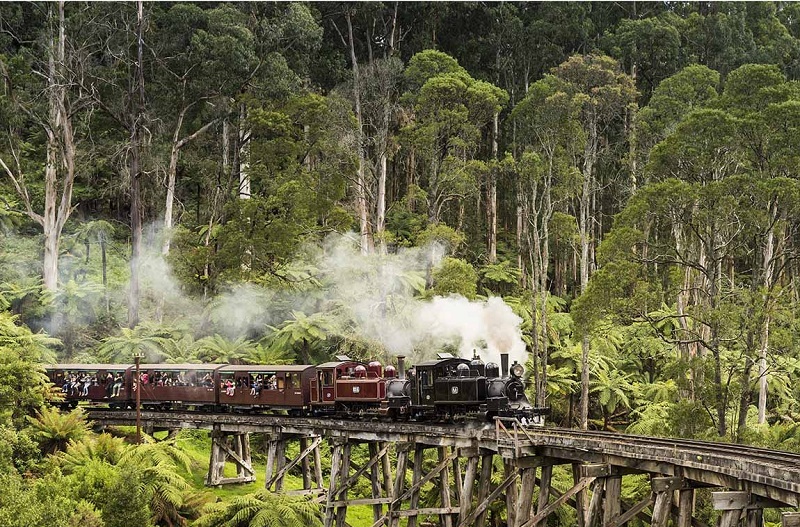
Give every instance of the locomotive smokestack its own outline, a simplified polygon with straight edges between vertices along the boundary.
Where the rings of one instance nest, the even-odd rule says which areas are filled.
[[[403,356],[399,356],[397,357],[398,361],[398,378],[401,379],[405,379],[405,366],[404,361],[405,357]]]
[[[506,378],[509,374],[509,353],[501,353],[501,376]]]

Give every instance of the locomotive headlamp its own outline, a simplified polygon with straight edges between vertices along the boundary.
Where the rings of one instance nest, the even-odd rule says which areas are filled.
[[[524,373],[524,368],[521,364],[517,363],[515,363],[511,368],[511,374],[515,377],[521,378]]]

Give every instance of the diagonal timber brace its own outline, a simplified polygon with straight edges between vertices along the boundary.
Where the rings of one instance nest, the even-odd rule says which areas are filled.
[[[269,488],[276,482],[283,477],[293,468],[307,457],[315,449],[319,446],[322,441],[322,437],[320,436],[314,439],[311,445],[301,452],[299,456],[283,467],[274,475],[270,479],[264,487]]]
[[[499,497],[501,493],[505,491],[510,486],[515,483],[520,473],[519,469],[514,469],[506,478],[495,490],[491,493],[466,517],[459,520],[459,527],[467,527],[473,525],[477,517],[487,510],[493,501]]]

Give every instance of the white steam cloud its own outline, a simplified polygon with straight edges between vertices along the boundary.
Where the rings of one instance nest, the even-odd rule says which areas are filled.
[[[500,297],[471,301],[461,296],[435,297],[427,301],[415,295],[423,286],[430,267],[439,263],[445,253],[444,247],[437,244],[421,248],[402,249],[391,255],[361,255],[352,239],[345,237],[331,237],[326,240],[318,264],[324,275],[327,286],[325,295],[327,300],[341,306],[357,324],[359,330],[364,336],[381,343],[391,354],[408,356],[414,362],[431,359],[446,346],[457,349],[461,357],[471,358],[476,349],[484,361],[499,362],[499,353],[509,353],[511,359],[524,364],[527,358],[525,345],[520,327],[522,320]]]
[[[493,297],[483,300],[470,300],[460,296],[420,298],[432,268],[439,264],[447,250],[436,242],[424,247],[399,249],[395,254],[360,254],[355,236],[331,235],[320,244],[305,246],[301,257],[289,267],[305,277],[294,286],[271,289],[253,284],[238,284],[205,303],[187,294],[160,253],[160,236],[154,234],[144,248],[140,261],[144,313],[156,311],[153,307],[161,302],[165,323],[184,325],[194,329],[197,338],[206,334],[219,333],[231,339],[244,338],[256,339],[268,332],[268,326],[276,326],[290,318],[292,309],[309,315],[324,311],[342,329],[378,343],[390,354],[407,356],[412,363],[434,358],[445,348],[469,359],[476,349],[485,362],[499,362],[501,353],[509,353],[511,360],[525,364],[527,354],[520,327],[522,321],[500,297]],[[125,290],[117,289],[116,293],[121,296]]]

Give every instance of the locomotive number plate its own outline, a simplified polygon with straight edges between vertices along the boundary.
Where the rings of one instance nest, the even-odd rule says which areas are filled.
[[[455,395],[459,393],[459,387],[457,386],[452,386],[451,389],[451,394]]]
[[[360,393],[360,386],[353,386],[352,390],[353,391],[351,392],[355,394]]]

